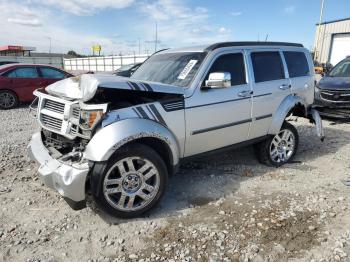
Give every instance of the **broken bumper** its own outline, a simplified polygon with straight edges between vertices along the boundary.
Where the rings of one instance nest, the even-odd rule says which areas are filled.
[[[51,157],[48,151],[42,142],[41,133],[39,132],[33,135],[28,148],[29,157],[40,164],[38,171],[39,176],[43,183],[49,187],[58,191],[72,208],[76,210],[81,209],[85,207],[85,187],[87,175],[89,171],[88,163],[68,165],[57,160]]]
[[[325,137],[322,121],[322,120],[319,113],[316,109],[312,108],[310,111],[310,114],[312,119],[315,124],[317,136],[323,141]]]

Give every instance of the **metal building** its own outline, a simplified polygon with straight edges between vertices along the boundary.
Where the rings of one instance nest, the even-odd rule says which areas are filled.
[[[347,56],[350,56],[350,18],[345,18],[347,19],[342,19],[325,22],[320,24],[316,24],[317,28],[316,27],[315,45],[314,56],[315,60],[321,63],[330,63],[334,66],[336,64]]]

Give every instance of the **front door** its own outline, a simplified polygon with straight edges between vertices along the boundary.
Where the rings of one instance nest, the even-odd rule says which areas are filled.
[[[37,83],[39,75],[38,74],[36,67],[26,66],[22,66],[24,67],[16,67],[18,68],[12,70],[4,75],[5,76],[8,83],[8,88],[14,91],[18,96],[21,102],[33,101],[34,97],[33,92],[37,87],[38,89]]]
[[[189,156],[208,151],[217,149],[243,141],[247,139],[251,120],[251,89],[247,80],[247,73],[245,60],[243,52],[230,53],[226,53],[218,54],[215,58],[201,85],[203,86],[210,73],[217,72],[228,72],[231,76],[231,86],[223,88],[215,88],[208,89],[198,88],[193,95],[185,100],[186,108],[186,135],[185,156]]]

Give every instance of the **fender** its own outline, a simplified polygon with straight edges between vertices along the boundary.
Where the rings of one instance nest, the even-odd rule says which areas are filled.
[[[107,161],[116,150],[125,144],[140,138],[156,138],[161,140],[167,144],[172,154],[172,165],[175,166],[179,163],[180,154],[179,145],[175,137],[171,131],[162,125],[152,120],[136,118],[130,118],[116,122],[105,127],[98,131],[89,142],[84,153],[84,158],[96,162]]]
[[[303,105],[306,113],[307,111],[307,105],[304,99],[298,96],[294,95],[288,95],[281,103],[276,111],[273,116],[272,122],[268,132],[268,134],[276,135],[280,130],[285,119],[292,108],[299,104]]]

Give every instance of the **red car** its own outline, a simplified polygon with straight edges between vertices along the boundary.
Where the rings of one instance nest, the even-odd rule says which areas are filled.
[[[57,81],[73,76],[69,73],[54,67],[46,65],[24,64],[8,64],[6,65],[0,66],[0,109],[8,109],[16,107],[20,102],[31,102],[34,98],[33,91],[39,88],[43,88]]]

